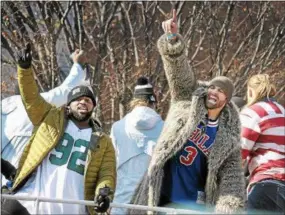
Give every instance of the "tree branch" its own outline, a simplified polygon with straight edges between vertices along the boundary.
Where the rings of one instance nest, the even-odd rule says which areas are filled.
[[[123,2],[121,2],[121,7],[123,10],[125,14],[128,24],[130,30],[131,38],[134,50],[135,60],[135,64],[138,68],[139,64],[139,60],[138,51],[136,43],[136,39],[135,39],[132,25],[130,19],[129,14],[125,7],[125,3]]]

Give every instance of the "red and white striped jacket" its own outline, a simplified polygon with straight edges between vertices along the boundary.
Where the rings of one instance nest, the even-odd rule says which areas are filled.
[[[242,136],[242,155],[243,159],[247,159],[250,175],[249,188],[255,183],[264,179],[273,179],[285,181],[285,111],[283,106],[272,100],[264,101],[256,103],[249,107],[244,108],[241,112]]]

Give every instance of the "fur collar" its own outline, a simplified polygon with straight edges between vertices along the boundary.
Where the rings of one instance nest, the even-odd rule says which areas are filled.
[[[201,121],[206,125],[206,118],[207,110],[204,104],[204,99],[207,93],[207,83],[205,82],[199,85],[201,86],[195,90],[192,96],[192,100],[190,108],[190,112],[189,116],[182,116],[188,119],[185,124],[176,130],[177,137],[174,142],[168,141],[159,142],[155,149],[153,159],[151,160],[150,167],[148,172],[149,176],[156,175],[159,170],[163,167],[166,161],[175,155],[178,151],[182,149],[187,140],[196,128]],[[231,153],[233,151],[239,147],[238,143],[240,138],[240,127],[239,116],[237,108],[232,102],[226,105],[224,109],[223,109],[219,118],[219,130],[218,130],[215,142],[210,150],[208,159],[209,165],[208,164],[209,171],[217,171],[218,169]]]

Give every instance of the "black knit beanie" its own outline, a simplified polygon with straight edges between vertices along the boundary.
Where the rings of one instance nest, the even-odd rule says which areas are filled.
[[[75,87],[69,92],[68,96],[67,105],[68,105],[73,101],[79,98],[79,97],[83,97],[84,96],[89,97],[92,101],[95,107],[96,105],[96,103],[95,96],[91,90],[90,91],[89,87],[85,86],[78,86],[76,87]]]
[[[151,85],[146,77],[139,77],[137,81],[137,85],[135,87],[134,94],[134,98],[145,99],[149,101],[150,102],[157,102],[157,100],[153,90],[153,86]]]

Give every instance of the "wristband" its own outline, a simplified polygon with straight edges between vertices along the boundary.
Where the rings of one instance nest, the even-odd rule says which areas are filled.
[[[167,34],[167,39],[169,40],[176,39],[177,34],[175,33],[169,33],[171,34]]]

